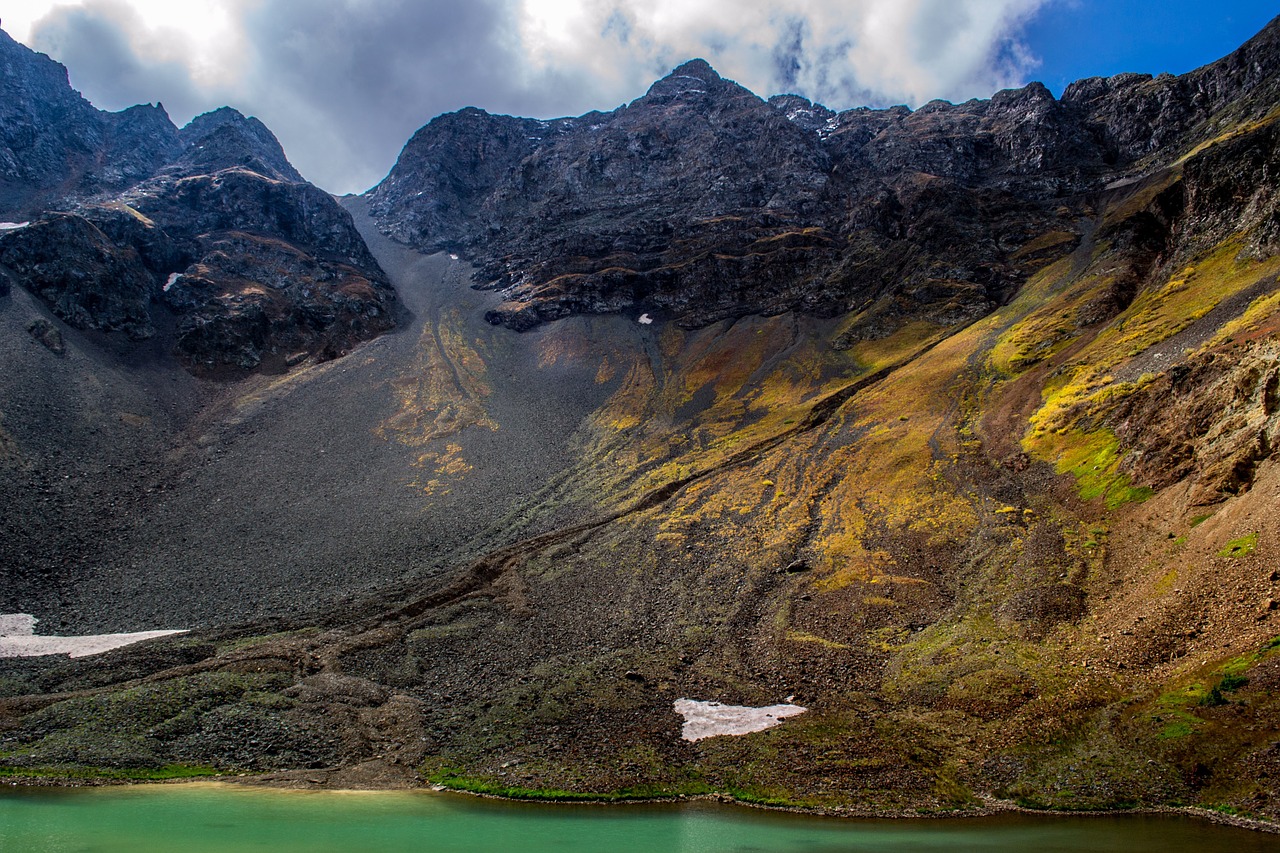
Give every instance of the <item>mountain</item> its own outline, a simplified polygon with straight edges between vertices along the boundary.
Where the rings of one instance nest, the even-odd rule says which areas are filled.
[[[1078,81],[1058,100],[1040,83],[957,105],[935,100],[919,109],[849,110],[838,114],[793,95],[763,100],[719,75],[702,60],[690,61],[653,85],[645,96],[613,112],[545,122],[496,116],[472,109],[436,118],[412,137],[388,177],[368,194],[381,231],[421,250],[455,249],[477,260],[480,281],[507,297],[489,318],[517,329],[573,313],[648,309],[692,329],[728,317],[796,310],[827,316],[863,311],[859,334],[877,336],[922,313],[948,324],[973,320],[1001,304],[1036,271],[1039,258],[1020,250],[1046,232],[1078,238],[1085,196],[1169,162],[1179,152],[1217,136],[1225,125],[1263,117],[1276,103],[1276,33],[1270,26],[1234,55],[1181,78],[1127,75]]]
[[[259,121],[226,107],[197,117],[179,130],[160,106],[136,106],[115,114],[98,111],[69,87],[66,68],[0,34],[0,60],[5,98],[1,118],[0,219],[36,221],[0,233],[0,266],[42,298],[58,318],[77,328],[120,332],[137,341],[154,335],[159,315],[174,319],[174,349],[191,370],[210,372],[279,369],[310,355],[329,359],[394,326],[394,294],[345,211],[327,194],[306,182],[288,161],[275,136]]]
[[[25,779],[249,773],[257,783],[305,787],[443,786],[519,797],[616,799],[708,794],[850,814],[969,813],[1010,803],[1046,810],[1194,806],[1276,823],[1280,745],[1280,526],[1273,509],[1280,490],[1280,216],[1273,184],[1280,156],[1279,21],[1230,56],[1181,77],[1126,75],[1077,82],[1057,98],[1036,84],[982,101],[836,113],[792,95],[761,99],[694,59],[617,111],[543,122],[467,110],[436,118],[411,138],[387,180],[332,219],[296,180],[260,126],[228,112],[201,118],[147,178],[0,237],[0,252],[17,252],[37,224],[91,261],[98,233],[110,262],[167,271],[169,250],[195,255],[156,308],[113,269],[111,299],[68,301],[39,289],[35,263],[0,300],[1,611],[34,614],[47,634],[191,630],[83,660],[0,659],[0,769]],[[358,270],[382,269],[403,307],[397,328],[342,358],[214,372],[182,343],[186,301],[227,286],[307,290],[312,267],[294,254],[321,243]],[[758,707],[788,719],[753,735],[682,739],[681,699]],[[133,343],[59,319],[78,305],[105,326],[147,304],[155,335]]]

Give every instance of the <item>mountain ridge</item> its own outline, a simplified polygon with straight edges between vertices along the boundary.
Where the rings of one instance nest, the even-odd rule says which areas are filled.
[[[795,96],[776,96],[766,102],[718,75],[704,60],[693,60],[654,84],[646,95],[616,111],[540,122],[466,110],[466,127],[444,115],[416,132],[386,179],[367,194],[383,232],[420,249],[460,251],[474,256],[481,271],[476,280],[508,297],[489,319],[519,329],[580,311],[652,310],[694,327],[749,311],[807,310],[830,314],[869,308],[909,288],[926,301],[934,291],[940,316],[970,317],[991,309],[1030,275],[1012,257],[1035,230],[1071,230],[1055,218],[1056,198],[1096,191],[1191,132],[1205,137],[1207,120],[1230,101],[1239,112],[1255,95],[1273,103],[1278,83],[1274,47],[1280,24],[1274,21],[1236,53],[1181,77],[1129,75],[1076,81],[1056,100],[1041,83],[997,93],[989,100],[834,113]],[[1021,202],[1020,218],[1034,218],[1021,232],[1013,221],[972,228],[958,241],[929,231],[930,210],[947,206],[949,231],[964,230],[976,210],[1008,205]],[[524,138],[488,152],[485,169],[456,158],[496,123]],[[736,241],[714,225],[720,216],[733,217]],[[693,117],[665,112],[686,100]],[[472,177],[448,187],[455,166]],[[736,137],[733,124],[751,128],[747,137]],[[805,119],[778,123],[776,113]],[[672,159],[687,156],[698,162],[684,166]],[[678,149],[662,138],[688,140]],[[861,256],[855,273],[849,256]]]

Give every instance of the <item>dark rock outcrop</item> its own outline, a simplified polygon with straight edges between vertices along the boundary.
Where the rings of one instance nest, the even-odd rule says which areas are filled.
[[[344,354],[356,344],[388,329],[393,324],[389,308],[389,287],[384,278],[342,261],[322,260],[285,241],[237,231],[226,231],[203,236],[201,258],[176,277],[165,293],[165,303],[181,316],[177,348],[197,368],[209,370],[225,367],[251,369],[266,361],[280,368],[289,357],[308,352],[324,361]]]
[[[129,246],[119,246],[84,216],[73,214],[54,214],[23,228],[6,233],[0,240],[0,262],[19,276],[27,288],[47,302],[56,315],[74,327],[107,331],[120,330],[133,339],[149,338],[153,332],[148,305],[159,289],[154,275],[147,269],[136,250]]]
[[[65,355],[65,343],[61,333],[54,324],[42,318],[38,318],[27,325],[26,330],[34,339],[55,355],[60,357]]]

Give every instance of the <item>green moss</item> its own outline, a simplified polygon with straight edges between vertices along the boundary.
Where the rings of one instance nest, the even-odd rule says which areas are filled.
[[[1160,695],[1156,702],[1156,707],[1151,714],[1151,720],[1162,727],[1156,736],[1162,740],[1172,740],[1188,736],[1197,731],[1205,721],[1188,710],[1192,707],[1210,705],[1215,701],[1211,698],[1216,687],[1211,689],[1204,684],[1195,682]]]
[[[1237,690],[1245,686],[1249,683],[1249,678],[1239,675],[1230,673],[1223,676],[1219,684],[1220,690],[1229,692]]]
[[[1114,509],[1124,504],[1146,501],[1155,493],[1150,488],[1133,486],[1127,475],[1118,469],[1121,456],[1118,439],[1110,429],[1102,429],[1090,433],[1074,430],[1040,441],[1032,441],[1043,451],[1056,452],[1055,466],[1058,473],[1069,473],[1076,479],[1080,498],[1087,501],[1102,498],[1107,509]]]
[[[269,642],[314,636],[319,634],[319,629],[314,627],[306,628],[263,635],[258,635],[242,637],[219,645],[219,652],[224,653],[249,648]]]
[[[954,768],[947,767],[937,772],[935,779],[934,793],[942,801],[949,804],[952,808],[961,809],[980,805],[981,801],[967,785],[960,781]]]
[[[1255,532],[1228,542],[1222,550],[1218,552],[1218,556],[1232,559],[1244,557],[1252,554],[1256,547],[1259,535]]]
[[[22,717],[20,725],[8,731],[14,748],[0,756],[0,762],[12,767],[110,768],[112,773],[136,773],[138,768],[148,768],[147,772],[162,772],[183,756],[170,751],[173,741],[197,731],[219,732],[232,725],[273,732],[310,750],[309,740],[282,719],[282,709],[292,707],[294,701],[277,693],[293,682],[293,676],[284,673],[244,674],[217,672],[198,674],[91,696],[80,696],[58,702]]]
[[[1244,814],[1239,808],[1228,804],[1210,804],[1205,807],[1219,813],[1230,816],[1240,816]]]
[[[575,791],[552,788],[532,788],[514,785],[487,777],[465,775],[464,771],[454,768],[445,768],[429,774],[428,781],[433,784],[451,790],[502,797],[510,799],[555,802],[621,802],[631,800],[669,799],[685,796],[711,793],[711,789],[699,781],[692,780],[674,787],[659,785],[638,785],[610,791]]]
[[[1170,740],[1184,737],[1192,734],[1195,730],[1194,724],[1187,720],[1178,720],[1167,725],[1156,736],[1162,740]]]
[[[1227,701],[1223,695],[1220,685],[1214,685],[1205,696],[1201,699],[1200,704],[1207,707],[1217,707],[1227,704]]]

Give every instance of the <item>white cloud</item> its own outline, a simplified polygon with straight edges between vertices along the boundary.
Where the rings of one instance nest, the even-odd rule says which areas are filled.
[[[5,5],[4,25],[12,35],[68,64],[74,85],[99,106],[112,109],[162,99],[177,122],[225,103],[261,118],[279,137],[302,174],[335,191],[362,190],[382,176],[411,132],[437,114],[473,105],[497,112],[547,117],[615,107],[642,94],[650,83],[684,60],[698,56],[761,96],[792,91],[835,108],[988,96],[999,88],[1024,83],[1035,62],[1016,37],[1023,23],[1052,0],[492,0],[182,0],[29,0]]]
[[[67,48],[60,40],[74,24],[92,21],[110,22],[140,60],[153,64],[176,64],[181,66],[183,76],[202,89],[227,91],[239,79],[246,46],[240,16],[249,3],[235,0],[123,0],[29,0],[7,5],[3,19],[6,30],[16,38],[52,55],[66,52]]]
[[[722,73],[763,95],[789,90],[841,109],[865,102],[918,104],[936,98],[961,99],[987,95],[1004,86],[1020,83],[1034,62],[1016,40],[1018,29],[1049,0],[798,0],[783,4],[766,0],[602,0],[572,3],[555,0],[524,0],[520,28],[525,55],[533,67],[576,66],[590,72],[594,79],[633,92],[667,69],[692,56],[704,56]]]

